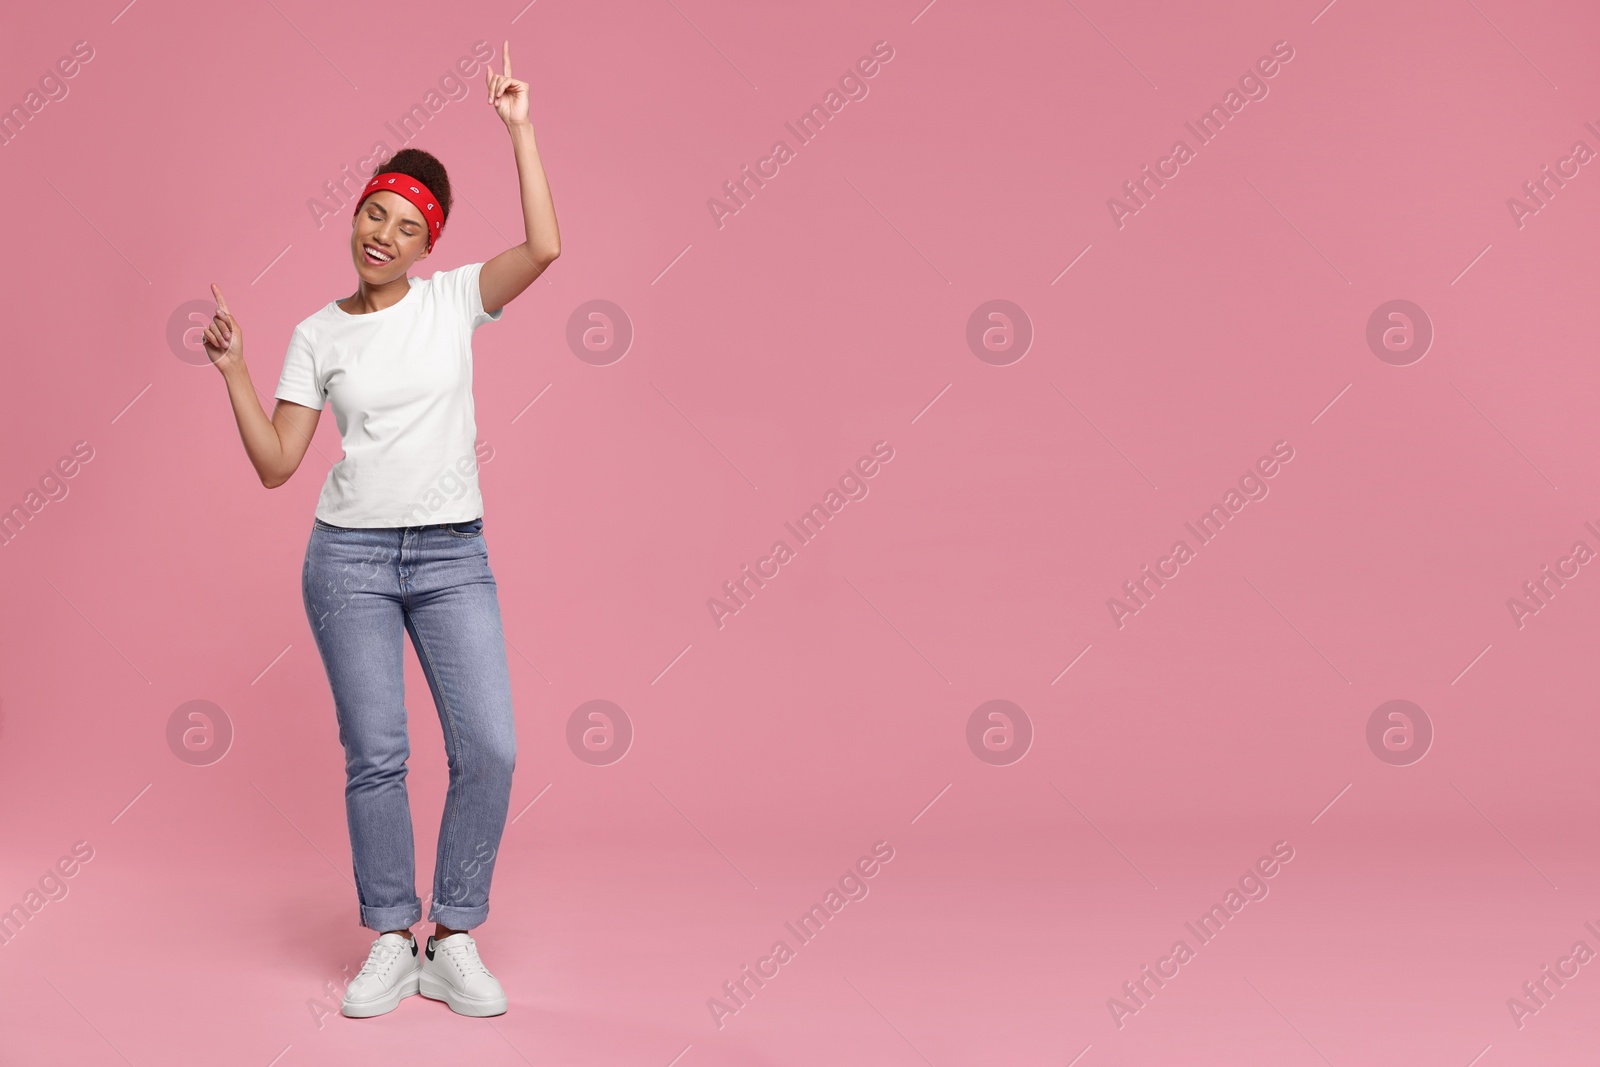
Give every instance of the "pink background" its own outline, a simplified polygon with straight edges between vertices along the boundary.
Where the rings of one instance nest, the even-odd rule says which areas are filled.
[[[133,5],[39,8],[0,38],[0,103],[18,102],[81,39],[95,54],[0,154],[8,249],[1,506],[19,505],[78,440],[94,454],[0,554],[0,908],[17,903],[77,840],[95,853],[0,951],[0,1063],[291,1065],[378,1062],[703,1065],[1580,1064],[1600,1042],[1600,963],[1591,962],[1519,1028],[1506,1002],[1600,927],[1595,653],[1600,577],[1589,564],[1519,629],[1506,602],[1600,523],[1592,401],[1599,176],[1589,164],[1519,229],[1506,202],[1600,124],[1599,13],[1574,1],[1041,4],[668,3]],[[300,570],[319,487],[340,446],[331,416],[292,482],[265,492],[246,460],[220,378],[168,325],[218,282],[241,324],[256,390],[270,399],[293,324],[354,287],[345,208],[320,229],[307,203],[370,147],[477,42],[511,39],[560,219],[563,257],[474,342],[486,535],[501,594],[519,722],[519,769],[482,948],[513,1006],[486,1022],[417,998],[378,1020],[343,1020],[325,985],[362,961],[372,934],[357,926],[332,700],[301,605]],[[488,259],[522,238],[512,153],[479,69],[413,140],[447,164],[458,200],[430,272]],[[719,631],[705,605],[880,439],[895,449],[869,489]],[[719,1029],[708,1000],[880,839],[896,850],[869,888]],[[1121,629],[1105,604],[1280,439],[1295,458]],[[1280,39],[1295,58],[1122,229],[1105,206]],[[1106,1005],[1279,840],[1295,859],[1121,1029]],[[407,643],[420,892],[426,894],[445,780],[437,717]],[[585,765],[564,740],[572,710],[596,697],[620,704],[637,734],[619,763]],[[1423,760],[1391,766],[1367,745],[1368,717],[1393,698],[1424,708],[1436,735]],[[1437,335],[1421,360],[1390,366],[1365,341],[1369,316],[1396,298],[1421,305]],[[996,698],[1019,705],[1035,733],[1023,759],[996,767],[967,747],[968,717]],[[625,356],[595,367],[567,346],[568,319],[596,298],[618,304],[636,332]],[[214,702],[235,731],[224,758],[191,766],[168,747],[167,720],[188,700]],[[994,366],[967,346],[968,318],[994,298],[1018,304],[1035,334],[1022,358]],[[881,39],[895,54],[809,145],[784,130]],[[705,203],[782,136],[797,155],[720,230]]]

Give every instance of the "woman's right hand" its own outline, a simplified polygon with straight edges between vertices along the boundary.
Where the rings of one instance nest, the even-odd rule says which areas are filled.
[[[219,371],[226,372],[244,364],[242,331],[228,309],[218,286],[212,282],[211,287],[218,310],[204,331],[204,343],[208,356]]]

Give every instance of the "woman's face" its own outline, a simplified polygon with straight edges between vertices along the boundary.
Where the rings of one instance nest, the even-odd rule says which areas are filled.
[[[403,197],[389,190],[380,190],[367,197],[353,218],[351,251],[359,275],[369,283],[380,284],[405,276],[414,262],[427,256],[427,225],[419,209]],[[369,248],[380,254],[375,257],[368,253]]]

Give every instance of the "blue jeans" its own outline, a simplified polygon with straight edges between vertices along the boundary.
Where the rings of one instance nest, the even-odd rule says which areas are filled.
[[[379,931],[404,929],[421,920],[421,903],[416,893],[412,826],[405,782],[409,752],[404,695],[402,630],[409,634],[440,717],[450,778],[439,836],[429,919],[454,929],[472,929],[486,919],[490,884],[508,809],[516,749],[514,719],[501,616],[480,519],[455,523],[393,528],[345,528],[314,520],[303,567],[302,598],[332,691],[347,774],[345,797],[361,925]]]

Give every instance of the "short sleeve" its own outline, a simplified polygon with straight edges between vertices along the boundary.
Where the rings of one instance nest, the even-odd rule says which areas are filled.
[[[323,408],[325,400],[321,387],[318,381],[313,353],[309,338],[302,326],[297,325],[292,332],[275,397],[318,410]]]
[[[480,287],[480,276],[484,262],[465,265],[446,272],[440,272],[442,281],[451,301],[473,330],[488,322],[499,321],[503,314],[504,306],[491,313],[485,310]]]

